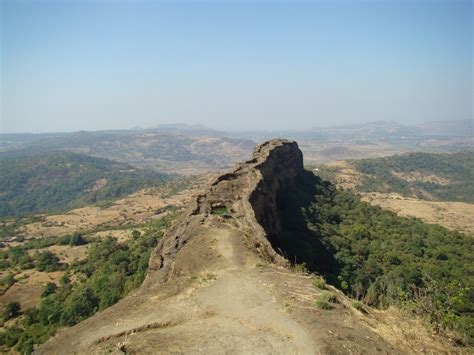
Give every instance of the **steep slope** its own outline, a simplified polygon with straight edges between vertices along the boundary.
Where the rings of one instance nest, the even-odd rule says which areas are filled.
[[[392,323],[388,326],[375,311],[365,315],[351,308],[350,303],[342,294],[333,289],[334,297],[338,299],[330,311],[317,310],[314,303],[322,291],[313,287],[311,277],[293,273],[285,266],[287,262],[271,245],[278,246],[281,227],[278,210],[281,197],[287,189],[294,185],[298,175],[303,174],[302,155],[295,142],[276,140],[258,146],[252,159],[239,165],[231,172],[220,176],[210,185],[206,193],[197,196],[187,212],[160,243],[151,258],[149,274],[141,288],[114,306],[71,328],[61,332],[36,351],[41,354],[62,353],[141,353],[180,352],[203,353],[228,352],[267,353],[397,353],[423,351],[439,353],[447,348],[421,330],[409,339]],[[417,329],[417,324],[407,321],[408,328]]]

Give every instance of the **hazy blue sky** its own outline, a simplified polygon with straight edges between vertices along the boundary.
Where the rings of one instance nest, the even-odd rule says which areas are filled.
[[[198,123],[221,129],[281,129],[382,120],[410,122],[472,118],[472,32],[473,10],[471,1],[265,1],[40,1],[1,0],[1,70],[1,132],[33,132],[141,127],[177,122]]]

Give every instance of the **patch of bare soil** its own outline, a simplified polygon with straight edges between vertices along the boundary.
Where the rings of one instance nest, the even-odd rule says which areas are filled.
[[[474,235],[474,204],[459,202],[451,202],[429,201],[405,197],[395,193],[384,194],[382,193],[370,192],[372,193],[362,193],[362,199],[370,203],[392,211],[402,216],[415,217],[419,218],[427,223],[438,224],[450,229]]]
[[[305,162],[309,164],[318,164],[349,159],[360,159],[367,158],[384,157],[405,152],[408,150],[396,147],[388,143],[378,142],[380,143],[364,144],[335,142],[323,143],[307,141],[300,142],[300,147],[304,154]]]
[[[335,181],[336,185],[340,187],[345,189],[349,189],[353,190],[360,186],[362,182],[362,177],[360,173],[351,166],[348,162],[344,161],[337,161],[326,164],[330,167],[337,169],[337,173],[335,177]]]
[[[76,246],[64,245],[55,245],[44,248],[38,249],[32,249],[28,250],[28,254],[32,256],[37,253],[43,252],[45,251],[49,251],[53,253],[59,257],[61,263],[65,263],[69,264],[76,260],[79,261],[85,259],[86,255],[87,245]]]
[[[97,191],[101,189],[106,186],[108,181],[107,180],[106,178],[102,178],[102,179],[97,180],[92,188],[85,191]]]
[[[123,243],[127,241],[132,237],[132,233],[134,229],[119,229],[115,230],[111,230],[103,231],[96,232],[91,234],[90,237],[95,238],[99,238],[103,239],[107,237],[112,237],[117,239],[118,243]],[[140,231],[142,230],[138,229],[136,229]]]

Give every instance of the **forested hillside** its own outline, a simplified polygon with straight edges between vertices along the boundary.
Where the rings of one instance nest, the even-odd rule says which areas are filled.
[[[0,216],[15,216],[32,213],[57,211],[62,209],[82,206],[100,201],[124,196],[142,188],[157,186],[170,179],[169,175],[138,169],[126,164],[69,152],[57,151],[47,153],[22,155],[18,154],[6,154],[0,155]]]
[[[384,158],[368,159],[353,161],[353,165],[362,175],[362,184],[358,189],[362,192],[396,192],[408,197],[412,196],[427,199],[468,202],[474,202],[474,152],[460,152],[451,154],[416,153],[404,155],[398,155]]]
[[[415,218],[405,218],[365,203],[352,193],[338,190],[331,184],[308,173],[300,181],[298,187],[289,191],[281,201],[282,210],[281,215],[283,232],[275,246],[283,251],[290,260],[306,264],[309,269],[323,273],[329,282],[334,284],[353,297],[367,304],[382,308],[392,305],[396,305],[426,318],[438,330],[458,332],[460,341],[473,341],[474,331],[474,292],[473,288],[474,242],[472,237],[448,230],[440,226],[426,224]]]

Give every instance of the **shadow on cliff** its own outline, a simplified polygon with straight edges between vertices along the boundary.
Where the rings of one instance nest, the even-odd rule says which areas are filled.
[[[340,268],[333,256],[333,251],[323,243],[322,238],[323,230],[314,225],[310,227],[305,214],[313,212],[318,199],[330,199],[333,186],[328,182],[321,179],[308,171],[303,171],[296,179],[295,184],[290,188],[280,194],[277,199],[277,205],[281,227],[281,232],[277,235],[270,236],[270,241],[274,249],[288,259],[291,263],[296,264],[305,263],[308,270],[312,272],[315,271],[326,276],[337,275]]]

